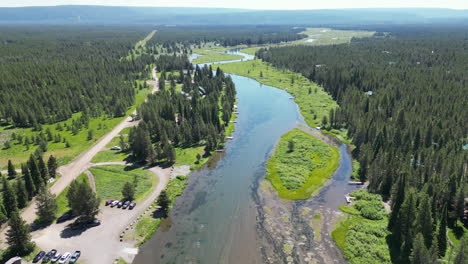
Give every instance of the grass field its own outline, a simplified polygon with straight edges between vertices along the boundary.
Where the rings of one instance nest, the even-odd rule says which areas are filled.
[[[222,61],[227,61],[241,59],[243,58],[243,56],[234,54],[229,54],[218,51],[208,50],[198,49],[196,49],[192,52],[197,54],[204,55],[197,58],[192,61],[193,64],[198,64],[211,62]]]
[[[301,113],[309,125],[313,127],[321,125],[322,116],[329,115],[330,110],[338,107],[336,102],[332,99],[330,95],[323,90],[323,88],[312,82],[300,74],[285,70],[280,70],[258,59],[249,61],[224,64],[219,64],[219,67],[225,72],[248,77],[254,79],[263,84],[283,89],[293,95],[300,108]]]
[[[137,202],[143,200],[148,196],[158,181],[158,177],[151,172],[142,168],[134,168],[121,165],[108,165],[106,166],[99,166],[90,168],[90,172],[94,175],[96,186],[96,191],[103,202],[110,199],[121,199],[122,195],[121,191],[125,183],[128,182],[134,183],[135,176],[137,180],[137,186],[135,192],[135,197]]]
[[[128,159],[130,153],[128,152],[122,151],[110,150],[111,147],[115,146],[119,146],[120,139],[120,135],[112,139],[105,147],[109,149],[103,150],[101,151],[96,154],[91,161],[93,163],[105,162],[124,161]],[[126,128],[120,132],[121,135],[126,134],[128,134],[130,128]],[[128,140],[128,136],[123,136],[126,141]]]
[[[296,200],[301,199],[307,199],[329,179],[339,165],[339,152],[337,148],[331,146],[308,134],[298,129],[294,129],[281,137],[274,153],[267,162],[267,172],[266,177],[277,191],[279,196],[283,198]],[[288,146],[290,141],[294,142],[294,150],[290,151]]]
[[[342,30],[338,30],[326,28],[307,28],[306,30],[300,33],[307,35],[308,37],[304,39],[294,41],[284,44],[289,45],[299,45],[297,44],[306,45],[334,45],[338,44],[349,43],[353,37],[356,38],[361,38],[370,37],[376,32],[368,31],[364,31]]]
[[[42,126],[42,134],[49,128],[53,136],[60,134],[61,138],[69,141],[71,146],[68,149],[63,141],[60,142],[48,141],[48,150],[45,154],[45,158],[51,155],[57,157],[60,165],[66,164],[79,154],[90,147],[101,137],[107,133],[126,117],[112,118],[101,117],[97,118],[90,118],[89,128],[83,128],[74,136],[72,132],[65,129],[62,131],[57,130],[57,125],[64,127],[66,124],[71,125],[72,121],[80,118],[81,113],[75,113],[71,119],[53,124]],[[0,168],[5,168],[9,159],[19,168],[19,164],[25,162],[29,157],[39,146],[32,144],[27,147],[22,144],[18,144],[18,140],[13,140],[10,149],[1,149],[0,154]],[[38,136],[40,132],[35,131],[31,128],[13,128],[12,127],[0,127],[0,143],[3,148],[3,143],[11,137],[12,133],[26,137],[34,137]],[[149,89],[138,90],[136,97],[136,104],[127,110],[127,115],[133,112],[139,104],[143,102],[149,92]],[[89,129],[93,131],[94,135],[92,140],[87,139]]]

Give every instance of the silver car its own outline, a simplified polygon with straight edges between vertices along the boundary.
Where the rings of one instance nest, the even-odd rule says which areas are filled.
[[[52,258],[51,261],[52,263],[56,263],[60,258],[61,256],[61,254],[57,252]]]
[[[67,262],[71,255],[69,252],[67,252],[63,254],[59,261],[60,264],[63,264]]]

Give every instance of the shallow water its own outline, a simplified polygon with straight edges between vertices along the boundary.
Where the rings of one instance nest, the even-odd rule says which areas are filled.
[[[288,255],[282,253],[283,244],[274,239],[295,239],[307,237],[292,256],[295,262],[303,262],[311,251],[318,248],[335,259],[338,263],[342,262],[340,253],[326,236],[320,241],[315,241],[307,223],[306,215],[299,213],[305,207],[310,208],[312,213],[319,209],[327,220],[334,217],[338,206],[344,202],[343,193],[355,188],[347,185],[347,181],[351,172],[351,161],[345,146],[340,145],[341,157],[340,166],[336,172],[330,185],[326,186],[317,196],[305,201],[301,201],[285,203],[274,195],[262,193],[258,187],[265,174],[265,163],[279,138],[299,123],[305,124],[295,103],[285,91],[261,84],[252,79],[231,74],[237,89],[239,115],[236,121],[236,129],[233,135],[234,139],[227,142],[223,153],[217,153],[208,165],[190,175],[189,183],[182,196],[178,197],[169,218],[153,237],[142,246],[134,262],[138,264],[149,263],[274,263],[285,263]],[[275,234],[269,226],[264,208],[267,204],[280,207],[284,205],[283,211],[291,220],[289,224],[294,225],[286,234]],[[313,258],[319,263],[326,263],[326,258],[317,257]],[[268,257],[274,261],[267,261]],[[229,51],[238,54],[238,51]]]

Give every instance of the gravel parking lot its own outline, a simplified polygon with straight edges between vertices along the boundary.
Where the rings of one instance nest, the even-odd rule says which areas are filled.
[[[148,169],[159,176],[159,180],[158,184],[149,197],[143,202],[139,204],[132,210],[118,208],[116,207],[102,206],[101,211],[97,218],[101,221],[101,225],[84,230],[73,230],[67,227],[73,220],[58,224],[53,224],[46,228],[32,232],[33,240],[42,249],[47,252],[52,249],[57,249],[59,253],[69,252],[73,253],[76,249],[82,252],[79,263],[96,264],[94,263],[111,264],[115,259],[122,258],[130,263],[139,251],[133,245],[125,242],[120,242],[119,236],[123,230],[155,200],[161,191],[167,184],[171,176],[175,175],[187,174],[191,171],[187,168],[177,169],[174,172],[171,168],[164,169],[157,167]]]

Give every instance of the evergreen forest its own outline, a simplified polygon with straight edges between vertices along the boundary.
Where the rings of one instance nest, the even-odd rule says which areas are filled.
[[[26,26],[7,27],[0,28],[0,59],[1,63],[0,72],[0,120],[3,125],[12,125],[16,127],[36,127],[41,124],[48,124],[69,119],[73,113],[85,112],[92,117],[97,117],[105,114],[111,117],[118,117],[124,115],[128,107],[134,104],[135,98],[135,92],[134,81],[147,70],[146,66],[155,60],[150,55],[144,55],[126,60],[122,59],[133,48],[134,44],[148,33],[148,29],[138,28],[87,27],[83,26],[70,27],[48,26],[44,27]]]
[[[353,144],[352,155],[361,163],[357,177],[362,181],[369,181],[368,191],[379,194],[390,203],[392,211],[389,217],[388,229],[391,233],[389,241],[393,263],[435,263],[436,259],[445,255],[447,246],[446,233],[448,228],[468,227],[464,201],[467,191],[468,152],[465,147],[468,142],[468,102],[467,97],[468,73],[468,30],[444,31],[406,29],[387,33],[377,33],[374,37],[354,40],[349,44],[316,47],[302,46],[262,49],[257,52],[258,57],[280,69],[288,69],[299,73],[322,86],[338,103],[340,107],[332,110],[321,122],[328,129],[346,128]],[[413,262],[417,259],[430,262]]]

